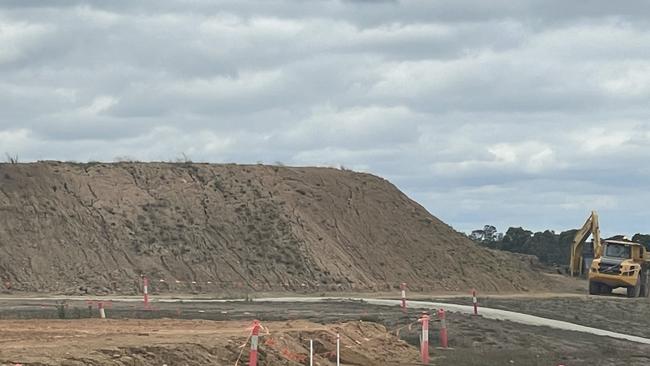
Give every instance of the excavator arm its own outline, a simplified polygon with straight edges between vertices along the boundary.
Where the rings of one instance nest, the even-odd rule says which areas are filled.
[[[594,250],[594,258],[600,257],[601,253],[601,243],[599,223],[598,215],[596,211],[593,211],[581,229],[575,235],[571,250],[570,269],[571,276],[582,274],[583,252],[583,246],[590,235],[593,236]]]

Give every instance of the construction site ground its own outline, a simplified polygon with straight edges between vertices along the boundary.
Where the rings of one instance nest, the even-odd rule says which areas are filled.
[[[534,298],[528,298],[489,296],[481,299],[481,306],[523,313],[542,317],[570,322],[576,324],[629,334],[650,339],[650,298],[627,298],[624,291],[619,290],[611,295],[590,296],[584,295],[556,295],[538,296]],[[429,299],[436,301],[470,305],[472,300],[460,297],[451,299],[447,297],[437,297]]]
[[[106,303],[107,320],[99,320],[96,306],[83,300],[69,300],[61,309],[59,300],[0,299],[0,364],[54,365],[224,365],[247,364],[247,341],[253,319],[259,319],[264,327],[260,343],[261,365],[307,365],[309,339],[314,339],[317,365],[334,365],[335,335],[341,333],[342,365],[417,365],[420,328],[417,322],[419,311],[411,310],[406,315],[397,307],[372,306],[362,302],[286,303],[240,302],[153,302],[153,310],[142,310],[142,301]],[[581,333],[487,319],[464,314],[448,313],[450,350],[437,350],[439,323],[432,323],[430,336],[432,365],[646,365],[650,363],[650,346]],[[526,313],[641,336],[650,336],[649,299],[628,299],[621,297],[590,297],[573,294],[547,294],[533,297],[512,296],[480,297],[481,305]],[[442,302],[467,303],[471,301],[462,295],[430,296]]]

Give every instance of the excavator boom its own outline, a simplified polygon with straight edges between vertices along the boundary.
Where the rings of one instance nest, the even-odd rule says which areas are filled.
[[[601,243],[599,223],[598,215],[596,211],[592,211],[592,212],[581,229],[575,235],[571,251],[570,270],[571,276],[583,274],[583,246],[591,234],[593,238],[594,252],[594,258],[600,257]]]

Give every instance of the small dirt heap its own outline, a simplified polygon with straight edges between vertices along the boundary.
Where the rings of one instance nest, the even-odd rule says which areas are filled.
[[[72,322],[42,321],[6,321],[0,326],[0,330],[9,337],[0,351],[0,365],[11,365],[18,363],[29,365],[209,365],[248,365],[248,347],[247,330],[251,322],[217,322],[198,320],[116,320],[100,321],[95,319]],[[416,348],[402,341],[394,334],[389,333],[384,326],[374,323],[352,322],[336,325],[324,325],[303,321],[265,322],[266,330],[260,337],[259,350],[260,365],[294,366],[307,364],[309,355],[309,339],[314,341],[314,364],[319,365],[336,365],[336,333],[341,334],[341,363],[345,365],[416,365],[419,356]]]
[[[372,175],[327,168],[305,168],[177,163],[99,163],[79,164],[52,162],[0,165],[0,278],[6,286],[16,290],[43,291],[75,291],[131,293],[139,289],[141,273],[150,277],[155,291],[221,291],[233,289],[288,291],[389,290],[406,281],[413,290],[464,290],[474,287],[487,291],[512,291],[540,288],[544,282],[541,275],[531,268],[529,259],[481,248],[433,216],[387,181]]]

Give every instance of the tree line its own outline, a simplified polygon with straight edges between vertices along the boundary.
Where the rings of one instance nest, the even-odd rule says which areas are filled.
[[[577,230],[570,230],[558,233],[552,230],[546,230],[542,232],[533,232],[520,227],[510,227],[505,233],[500,233],[495,226],[487,225],[482,229],[474,230],[467,236],[472,240],[483,246],[494,249],[537,256],[541,262],[550,265],[566,265],[570,259],[570,250]],[[650,250],[650,235],[646,234],[635,234],[631,240],[640,243]],[[622,237],[614,237],[608,239],[622,239]]]

